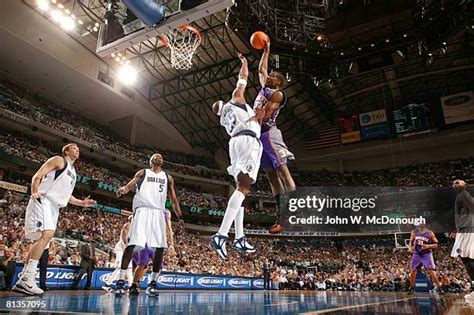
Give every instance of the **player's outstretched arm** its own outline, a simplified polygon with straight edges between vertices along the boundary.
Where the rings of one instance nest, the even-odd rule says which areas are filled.
[[[259,76],[259,80],[262,87],[265,87],[266,81],[268,77],[268,62],[270,51],[270,43],[268,40],[265,42],[264,51],[260,61],[258,70]]]
[[[238,53],[238,56],[241,61],[242,64],[240,69],[237,83],[232,95],[232,102],[236,103],[245,104],[246,102],[244,94],[247,83],[248,75],[249,74],[248,67],[248,63],[246,58],[240,53]]]
[[[78,199],[73,196],[71,196],[68,202],[69,203],[77,206],[84,207],[90,207],[98,203],[94,200],[89,198],[91,197],[89,196],[82,200]]]
[[[117,189],[116,193],[117,197],[120,197],[126,194],[131,190],[135,188],[137,183],[140,179],[144,177],[145,173],[146,172],[142,169],[137,172],[132,180],[130,180],[128,184]]]
[[[31,196],[37,199],[42,197],[39,192],[39,186],[42,178],[52,171],[57,170],[63,169],[65,165],[65,162],[63,158],[59,156],[55,156],[47,160],[34,175],[32,178],[31,191]]]
[[[184,229],[184,223],[182,218],[182,214],[177,196],[174,187],[174,181],[173,177],[169,174],[169,195],[172,205],[173,210],[177,217],[179,221],[180,227],[182,229]]]

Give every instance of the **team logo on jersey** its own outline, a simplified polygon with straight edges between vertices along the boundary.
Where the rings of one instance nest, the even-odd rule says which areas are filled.
[[[73,171],[67,170],[67,175],[73,179],[75,181],[76,180],[76,176],[71,172]]]
[[[246,168],[247,172],[252,172],[253,168],[253,165],[249,164],[248,164]]]
[[[40,221],[39,220],[36,224],[36,225],[38,228],[42,226],[42,222]]]

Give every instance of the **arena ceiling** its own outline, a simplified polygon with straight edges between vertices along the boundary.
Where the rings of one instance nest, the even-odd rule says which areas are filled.
[[[429,0],[392,0],[298,1],[242,0],[229,12],[222,11],[205,17],[192,23],[205,37],[193,60],[194,66],[189,71],[179,71],[171,67],[169,51],[158,38],[152,38],[127,48],[123,53],[139,71],[139,81],[134,89],[147,99],[156,111],[165,117],[194,146],[203,147],[212,152],[219,147],[227,149],[227,136],[209,107],[216,99],[228,99],[234,87],[240,63],[236,55],[239,50],[249,58],[250,72],[247,101],[252,102],[258,90],[257,66],[260,53],[251,48],[247,40],[254,30],[265,30],[272,38],[272,67],[280,70],[290,79],[286,88],[289,101],[287,108],[281,113],[279,124],[290,147],[303,143],[305,131],[336,124],[336,117],[396,105],[406,100],[425,99],[441,94],[448,94],[473,85],[473,50],[472,17],[467,14],[472,6],[472,1],[442,1],[442,7]],[[57,0],[62,5],[70,10],[87,25],[104,22],[106,2],[98,0]],[[92,31],[73,37],[91,50],[95,50],[97,33]],[[313,27],[302,33],[290,30],[306,29],[297,23],[299,18],[315,17],[324,19],[324,28],[318,25],[318,19],[303,23]],[[317,33],[328,38],[329,46],[324,47],[315,40]],[[117,66],[112,58],[103,57],[112,68]],[[292,13],[291,18],[276,14],[283,11]],[[257,7],[263,2],[274,12]],[[384,63],[384,58],[393,58],[392,64]],[[34,8],[33,0],[23,0],[27,4]],[[447,52],[440,51],[446,41]],[[440,36],[432,37],[433,29]],[[279,20],[271,20],[271,16],[278,16]]]

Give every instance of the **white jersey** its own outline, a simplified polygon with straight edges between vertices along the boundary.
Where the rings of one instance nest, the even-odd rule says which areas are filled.
[[[258,122],[254,120],[250,120],[255,114],[252,108],[247,104],[240,104],[229,102],[223,105],[220,120],[221,125],[225,128],[228,134],[232,137],[244,131],[250,131],[254,133],[257,138],[260,138],[260,132],[261,128]]]
[[[134,211],[138,208],[145,207],[143,208],[157,209],[164,210],[166,201],[168,184],[168,179],[167,175],[163,170],[158,173],[154,173],[151,169],[144,169],[144,175],[137,184],[137,187],[135,195],[133,199],[133,207]]]
[[[43,177],[39,186],[39,193],[58,205],[60,207],[65,207],[68,203],[74,189],[76,182],[76,172],[74,167],[64,158],[65,166],[62,170],[55,170],[50,172]]]

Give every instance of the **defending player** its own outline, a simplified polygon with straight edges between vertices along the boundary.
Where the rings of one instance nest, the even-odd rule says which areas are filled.
[[[26,210],[25,219],[25,238],[35,241],[28,254],[29,260],[24,272],[13,288],[13,290],[30,295],[38,295],[43,293],[43,290],[38,287],[35,281],[35,276],[38,262],[46,247],[54,235],[57,225],[59,214],[59,209],[66,206],[69,203],[77,206],[88,207],[95,205],[97,203],[88,197],[83,200],[79,200],[72,195],[76,182],[76,172],[73,164],[79,158],[80,152],[77,144],[69,143],[62,148],[62,156],[55,156],[47,160],[34,175],[32,179],[31,190],[31,196]]]
[[[259,79],[262,87],[259,92],[254,103],[254,109],[259,106],[263,107],[265,110],[260,138],[263,146],[263,152],[261,160],[261,167],[266,172],[277,207],[277,220],[275,225],[270,228],[269,233],[277,233],[281,231],[281,227],[279,223],[280,201],[280,196],[285,193],[296,190],[296,186],[287,165],[295,159],[294,155],[288,149],[283,139],[281,131],[277,128],[276,123],[277,117],[280,111],[287,103],[287,98],[282,88],[285,81],[283,75],[279,72],[273,71],[268,75],[268,60],[270,52],[270,42],[266,41],[263,54],[260,61],[259,68]]]
[[[408,247],[410,252],[413,254],[412,257],[410,279],[410,291],[414,291],[414,288],[417,270],[423,266],[429,274],[435,286],[434,291],[436,293],[440,292],[440,283],[436,271],[436,266],[433,257],[432,249],[438,248],[438,241],[434,233],[428,229],[424,225],[420,225],[413,231],[412,231]]]
[[[237,84],[233,92],[231,101],[225,103],[222,101],[215,102],[212,106],[213,112],[220,117],[220,122],[225,128],[231,138],[229,142],[229,152],[231,164],[227,169],[229,174],[234,177],[236,184],[236,189],[229,199],[227,208],[222,223],[218,232],[210,238],[210,243],[212,247],[224,261],[228,258],[226,247],[226,243],[231,225],[235,220],[235,240],[232,247],[234,250],[245,253],[254,253],[256,249],[247,242],[243,232],[244,212],[242,205],[243,201],[250,191],[251,184],[256,182],[262,151],[262,146],[260,140],[260,121],[263,117],[264,111],[261,106],[257,106],[254,111],[246,102],[244,95],[248,76],[248,66],[246,58],[239,53],[239,57],[242,63]]]
[[[129,240],[123,255],[120,274],[120,278],[117,282],[115,288],[115,294],[124,294],[125,286],[124,280],[127,267],[131,260],[135,248],[139,249],[143,249],[146,245],[151,248],[155,248],[155,255],[153,261],[153,271],[146,292],[150,296],[158,296],[157,282],[162,266],[164,250],[167,246],[166,235],[165,202],[168,194],[172,203],[173,209],[179,220],[181,225],[184,225],[181,218],[181,212],[174,188],[174,178],[162,171],[163,159],[161,154],[156,153],[150,159],[150,169],[143,169],[137,172],[132,180],[125,186],[119,188],[116,193],[118,198],[136,187],[136,192],[133,201],[134,218],[132,222],[129,234]]]
[[[464,297],[466,302],[474,304],[474,199],[467,190],[468,184],[462,180],[455,180],[453,183],[453,188],[457,193],[455,204],[455,218],[456,232],[451,233],[451,237],[456,239],[455,240],[451,254],[452,257],[460,257],[471,280],[471,293]]]

